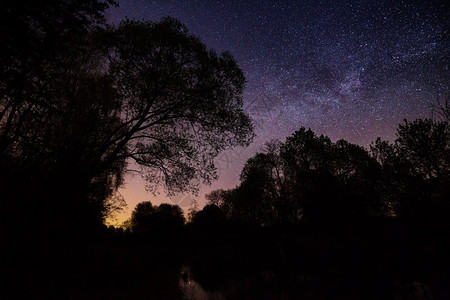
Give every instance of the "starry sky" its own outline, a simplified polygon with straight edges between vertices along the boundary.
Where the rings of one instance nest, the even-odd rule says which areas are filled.
[[[201,208],[205,203],[204,194],[219,188],[232,188],[239,184],[239,174],[246,160],[264,149],[264,143],[274,139],[282,141],[302,126],[329,137],[334,141],[342,138],[366,147],[378,137],[393,141],[398,123],[407,118],[430,117],[431,108],[437,97],[449,92],[450,80],[450,5],[443,0],[401,1],[367,0],[353,1],[327,0],[273,1],[263,0],[243,1],[233,0],[223,1],[119,0],[119,7],[107,10],[108,23],[117,24],[126,17],[131,19],[157,21],[166,16],[175,17],[182,22],[209,47],[219,52],[230,51],[239,63],[248,81],[244,97],[244,107],[252,118],[257,136],[250,147],[230,149],[216,158],[220,179],[211,186],[202,186],[199,195],[179,195],[169,199],[162,193],[156,196],[145,192],[145,182],[138,176],[130,177],[121,192],[128,204],[128,208],[118,219],[126,218],[138,202],[148,200],[155,204],[163,202],[179,204],[184,209],[188,209],[193,199],[197,199]]]

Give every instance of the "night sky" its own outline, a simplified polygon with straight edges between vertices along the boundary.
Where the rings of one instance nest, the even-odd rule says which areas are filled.
[[[201,208],[205,202],[204,194],[216,188],[232,188],[239,184],[239,175],[245,161],[263,148],[264,143],[273,139],[282,140],[301,127],[309,127],[318,134],[325,134],[334,141],[342,138],[366,147],[378,137],[392,141],[395,137],[396,126],[405,118],[430,117],[432,105],[438,96],[449,92],[450,80],[449,62],[450,6],[442,1],[341,1],[335,0],[269,1],[169,1],[121,0],[119,8],[110,9],[107,13],[108,22],[116,24],[126,16],[131,19],[157,21],[166,16],[175,17],[182,22],[209,47],[219,52],[230,51],[239,63],[248,81],[244,97],[244,106],[253,119],[257,137],[249,148],[231,150],[220,155],[217,161],[220,177],[211,187],[202,187],[197,198]],[[172,199],[165,199],[164,192],[156,197],[145,192],[143,180],[136,176],[131,178],[122,193],[128,203],[128,209],[119,219],[125,218],[139,201],[149,200],[156,204],[163,202],[179,204],[182,208],[188,209],[193,196],[181,195]]]

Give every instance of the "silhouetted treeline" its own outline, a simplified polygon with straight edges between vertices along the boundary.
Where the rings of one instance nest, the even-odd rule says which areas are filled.
[[[412,122],[406,121],[399,125],[396,139],[393,144],[379,139],[371,145],[370,151],[341,139],[334,143],[326,136],[317,136],[313,131],[302,128],[287,138],[284,143],[277,142],[267,143],[265,152],[258,153],[247,161],[240,176],[241,184],[233,190],[215,190],[206,196],[209,203],[219,208],[229,222],[239,221],[265,227],[298,225],[302,223],[313,223],[317,226],[336,226],[340,223],[360,221],[374,218],[399,217],[442,226],[449,225],[447,221],[450,210],[450,129],[448,116],[434,119],[418,119]],[[211,206],[206,206],[204,212],[200,210],[198,219],[202,220],[212,211]],[[448,115],[448,99],[439,110],[443,116]]]
[[[183,218],[177,206],[162,204],[166,213],[158,213],[158,207],[144,201],[134,210],[125,230],[111,227],[107,241],[112,241],[112,249],[118,246],[132,251],[134,260],[141,260],[146,264],[153,259],[165,261],[166,269],[152,269],[156,272],[170,273],[178,268],[180,299],[200,298],[204,296],[228,299],[273,299],[326,298],[353,299],[370,298],[375,299],[416,298],[446,299],[450,293],[450,261],[447,254],[450,249],[448,231],[435,227],[436,222],[429,224],[413,218],[374,216],[353,217],[328,220],[311,218],[297,225],[272,226],[259,224],[243,219],[230,219],[221,208],[214,204],[209,204],[195,214],[186,224],[179,227]],[[160,233],[164,233],[165,238],[161,238]],[[183,232],[179,236],[174,232]],[[156,258],[154,252],[160,253]]]
[[[207,196],[208,204],[201,210],[190,214],[187,224],[180,207],[166,204],[155,206],[148,202],[140,202],[123,228],[105,227],[104,219],[125,204],[118,191],[131,161],[140,167],[151,188],[164,185],[170,193],[196,190],[195,182],[208,183],[217,178],[214,158],[226,148],[249,145],[253,136],[252,123],[242,107],[245,77],[230,53],[218,54],[210,50],[179,21],[168,17],[156,23],[126,20],[115,26],[105,24],[104,11],[115,2],[111,0],[32,1],[22,0],[0,2],[0,207],[1,219],[0,298],[115,298],[174,299],[186,297],[179,283],[195,279],[204,290],[230,299],[329,298],[337,293],[344,298],[385,298],[449,295],[450,277],[449,243],[450,183],[450,109],[448,99],[441,102],[435,118],[406,121],[399,126],[396,140],[392,143],[378,139],[368,150],[343,140],[335,142],[302,127],[283,142],[268,143],[266,152],[257,154],[246,162],[241,175],[241,183],[236,189],[215,191]],[[96,237],[81,241],[77,237]]]
[[[155,207],[149,202],[142,202],[134,210],[127,226],[134,236],[155,236],[162,232],[171,236],[190,238],[189,234],[200,235],[205,241],[230,234],[239,235],[247,230],[251,232],[274,229],[279,231],[300,230],[313,231],[317,229],[333,232],[344,230],[361,234],[370,233],[384,232],[383,228],[393,220],[397,230],[417,231],[421,226],[424,232],[447,233],[450,223],[447,216],[450,212],[450,132],[448,99],[444,99],[439,112],[441,116],[434,119],[418,119],[412,122],[406,120],[398,127],[396,140],[392,143],[378,139],[370,146],[370,150],[343,140],[334,143],[326,136],[318,136],[310,129],[301,128],[286,139],[285,143],[273,142],[266,144],[266,152],[258,153],[247,161],[240,176],[241,184],[233,190],[216,190],[205,196],[209,203],[200,211],[190,211],[187,229],[183,231],[184,217],[179,207],[166,204]]]
[[[347,231],[359,234],[384,234],[392,224],[392,230],[431,232],[439,234],[448,232],[450,223],[447,216],[450,212],[450,126],[448,117],[449,109],[448,99],[444,99],[436,119],[418,119],[412,122],[406,120],[398,127],[396,140],[392,143],[378,139],[370,146],[370,150],[343,140],[333,142],[324,135],[318,136],[310,129],[301,128],[288,137],[285,142],[269,142],[264,153],[258,153],[247,161],[240,176],[241,184],[233,190],[216,190],[205,196],[208,202],[204,209],[189,211],[187,223],[179,206],[164,204],[155,207],[149,202],[140,202],[124,226],[129,235],[139,239],[164,243],[171,240],[185,241],[198,236],[207,243],[223,236],[239,236],[247,232],[272,231],[279,232],[300,231],[311,232],[324,229],[330,233]]]

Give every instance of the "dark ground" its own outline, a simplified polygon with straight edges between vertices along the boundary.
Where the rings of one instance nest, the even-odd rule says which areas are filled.
[[[341,226],[337,228],[320,229],[316,226],[280,230],[245,227],[230,227],[217,230],[213,228],[197,231],[186,229],[185,235],[178,240],[144,240],[129,235],[107,232],[93,239],[67,239],[63,240],[30,238],[10,240],[3,247],[1,263],[1,299],[192,299],[201,294],[187,294],[182,284],[190,281],[200,284],[203,297],[210,299],[435,299],[450,299],[450,239],[447,230],[390,221],[386,221],[375,225]]]

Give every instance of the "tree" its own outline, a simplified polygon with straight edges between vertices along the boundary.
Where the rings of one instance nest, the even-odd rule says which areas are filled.
[[[238,218],[237,211],[235,208],[236,203],[235,198],[235,189],[227,190],[220,189],[209,192],[211,193],[205,195],[205,199],[208,201],[208,205],[213,205],[218,207],[221,209],[228,220],[233,220]]]
[[[241,199],[240,203],[244,212],[248,219],[252,219],[258,223],[264,225],[281,225],[294,222],[295,217],[293,217],[294,212],[288,196],[283,167],[283,163],[279,155],[280,143],[276,142],[270,142],[266,144],[267,153],[258,153],[247,161],[240,175],[241,184],[236,190],[237,196]]]
[[[155,209],[150,201],[145,201],[137,204],[135,208],[132,213],[130,221],[131,227],[132,232],[137,233],[145,233],[149,232],[152,228],[153,218],[152,219]]]
[[[90,178],[82,178],[86,169],[85,153],[90,153],[92,143],[99,131],[93,121],[97,120],[97,124],[110,123],[105,117],[110,112],[100,111],[115,101],[102,96],[112,90],[105,76],[98,72],[98,67],[91,60],[97,54],[89,32],[105,24],[103,12],[113,1],[92,0],[88,1],[9,1],[0,3],[0,41],[2,45],[0,55],[0,150],[1,188],[3,196],[0,202],[0,207],[7,217],[1,220],[15,228],[38,228],[37,224],[46,227],[44,231],[66,227],[68,223],[78,230],[86,221],[98,223],[103,215],[110,210],[106,206],[111,193],[110,187],[121,182],[121,178],[115,177],[113,168]],[[123,161],[115,164],[116,169],[123,168]],[[107,187],[103,184],[109,181],[115,183]],[[94,128],[95,135],[85,134]]]
[[[138,204],[132,213],[131,220],[131,229],[133,233],[145,239],[155,239],[159,241],[163,240],[166,241],[171,241],[179,239],[183,231],[185,220],[183,212],[179,206],[161,203],[159,206],[153,206],[150,201],[145,201]]]
[[[172,240],[175,238],[180,238],[182,233],[183,233],[184,225],[186,221],[182,209],[178,205],[174,205],[163,203],[156,207],[154,214],[154,221],[155,227],[154,229],[158,235],[158,237],[167,240]]]
[[[291,197],[291,201],[297,220],[301,219],[303,221],[314,218],[331,208],[332,203],[319,203],[321,202],[331,200],[329,196],[324,194],[330,192],[330,187],[326,186],[330,183],[331,150],[332,146],[331,140],[327,137],[322,135],[318,136],[310,129],[307,130],[302,127],[290,136],[286,138],[286,142],[281,145],[280,154],[283,164],[284,172]]]
[[[49,95],[55,92],[49,85],[55,80],[71,71],[73,62],[78,62],[85,52],[88,34],[94,28],[105,25],[103,13],[115,1],[89,0],[58,1],[46,0],[37,2],[26,0],[24,1],[5,1],[0,4],[0,44],[2,44],[0,59],[0,125],[0,153],[7,151],[17,142],[18,136],[27,132],[22,128],[31,122],[38,120],[37,113],[46,111],[55,103]]]
[[[197,212],[194,216],[192,220],[192,225],[194,229],[202,231],[208,231],[214,233],[219,230],[223,229],[226,223],[226,219],[223,211],[216,205],[212,204],[208,204],[201,210]]]
[[[218,206],[224,213],[228,220],[233,221],[237,221],[265,226],[280,225],[288,222],[288,218],[292,223],[292,218],[290,218],[290,208],[287,202],[282,164],[278,153],[280,144],[277,142],[271,142],[266,144],[267,149],[266,153],[258,153],[253,157],[248,159],[240,175],[241,184],[233,190],[216,190],[205,196],[210,205]]]
[[[189,223],[191,223],[195,215],[199,210],[199,206],[197,200],[193,199],[191,202],[190,206],[187,212],[187,218],[186,222]]]
[[[217,177],[213,159],[223,150],[229,147],[239,145],[248,145],[252,137],[252,126],[249,118],[242,108],[242,95],[245,79],[235,60],[229,53],[223,53],[219,56],[212,50],[207,50],[197,37],[188,34],[187,28],[175,19],[165,18],[160,23],[125,21],[116,29],[112,31],[112,56],[109,67],[122,101],[122,124],[113,130],[110,138],[99,151],[99,169],[107,168],[111,162],[123,158],[130,158],[145,168],[147,178],[154,184],[163,183],[170,192],[179,192],[195,188],[191,183],[194,178],[208,183]]]
[[[448,209],[449,204],[445,199],[448,194],[448,188],[450,181],[450,127],[447,120],[418,119],[411,122],[406,120],[397,128],[397,137],[394,144],[378,139],[371,148],[372,153],[381,163],[383,167],[385,193],[398,208],[397,212],[404,216],[417,217],[431,216]]]
[[[448,93],[443,96],[436,99],[434,106],[432,111],[435,116],[434,120],[450,122],[450,93]]]
[[[259,153],[247,160],[240,177],[241,185],[229,191],[217,190],[206,196],[210,203],[218,205],[229,216],[263,226],[289,226],[310,221],[327,225],[334,222],[351,221],[372,216],[384,215],[384,209],[377,186],[380,179],[380,166],[376,159],[370,156],[368,151],[360,146],[352,144],[344,140],[340,140],[334,143],[326,136],[318,136],[310,129],[301,128],[286,139],[284,143],[271,142],[267,144],[267,152]]]
[[[381,169],[380,165],[370,154],[368,150],[358,145],[353,144],[341,139],[334,143],[331,164],[331,172],[333,175],[344,188],[345,199],[342,204],[342,208],[347,205],[347,210],[348,216],[355,217],[380,216],[386,215],[387,211],[386,203],[380,197],[380,192],[377,187],[381,177]]]
[[[450,174],[450,126],[447,121],[434,121],[430,119],[418,119],[412,122],[404,121],[404,123],[399,125],[397,132],[396,146],[398,147],[400,153],[405,160],[409,162],[410,172],[422,177],[426,181],[433,185],[436,180],[445,176],[448,177]]]
[[[49,1],[34,5],[33,11],[13,6],[6,8],[7,17],[22,25],[21,29],[27,32],[23,41],[10,35],[5,36],[6,52],[1,55],[4,66],[0,79],[0,161],[2,168],[2,183],[6,196],[1,208],[13,211],[16,203],[23,202],[25,210],[32,196],[30,192],[15,193],[19,181],[28,186],[34,198],[46,200],[33,202],[34,207],[28,210],[32,215],[36,208],[50,217],[60,215],[58,222],[67,219],[87,224],[100,223],[114,206],[111,201],[122,182],[128,162],[133,160],[142,167],[149,186],[156,188],[162,184],[172,193],[195,189],[193,178],[207,183],[216,178],[214,159],[221,150],[238,145],[248,145],[253,135],[251,121],[242,108],[242,95],[245,79],[236,62],[228,52],[218,55],[204,46],[197,37],[188,34],[187,28],[174,19],[166,18],[159,23],[126,21],[115,27],[104,28],[102,12],[113,1],[72,1],[72,6],[52,5]],[[52,47],[50,57],[39,49],[47,43]],[[13,55],[23,42],[27,43],[25,50]]]
[[[378,164],[363,147],[341,140],[334,143],[326,136],[318,136],[309,129],[302,128],[287,138],[281,149],[281,154],[285,164],[285,173],[295,201],[302,210],[301,214],[304,219],[313,219],[327,222],[366,217],[370,215],[378,215],[382,213],[382,205],[375,188],[379,175],[379,168]]]

